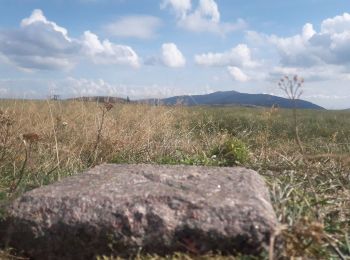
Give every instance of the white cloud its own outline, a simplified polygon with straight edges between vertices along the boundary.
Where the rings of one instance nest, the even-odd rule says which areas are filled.
[[[130,37],[142,39],[147,39],[155,37],[157,31],[162,24],[161,20],[157,17],[144,15],[137,15],[133,16],[128,16],[122,17],[115,22],[107,25],[105,28],[107,32],[112,36],[123,37]]]
[[[350,14],[344,13],[342,16],[338,16],[324,20],[321,24],[321,28],[319,32],[316,32],[311,24],[306,24],[300,34],[290,37],[283,38],[274,35],[270,36],[265,36],[272,44],[276,46],[281,58],[281,64],[285,66],[298,67],[320,66],[329,64],[340,65],[346,65],[350,64],[350,45],[348,44],[350,40]]]
[[[229,73],[233,78],[235,80],[241,82],[246,82],[250,80],[250,79],[241,69],[237,67],[230,66],[227,68]]]
[[[3,56],[8,62],[13,64],[19,68],[27,70],[65,70],[73,68],[82,58],[86,57],[91,58],[94,62],[99,63],[115,65],[129,65],[135,67],[139,67],[139,58],[133,49],[128,46],[115,44],[107,40],[100,42],[97,36],[89,31],[85,32],[82,40],[69,38],[67,29],[66,29],[47,19],[41,10],[34,10],[30,17],[23,19],[19,29],[13,30],[0,30],[0,56]]]
[[[180,67],[184,67],[186,63],[186,59],[178,48],[174,43],[164,43],[162,46],[162,53],[161,60],[164,65],[169,67],[176,68]]]
[[[164,0],[162,4],[161,3],[161,8],[170,7],[174,10],[177,16],[177,22],[178,26],[187,30],[197,32],[208,32],[221,35],[223,36],[228,33],[246,28],[247,25],[245,21],[239,18],[236,23],[231,23],[221,22],[221,17],[217,3],[213,0],[199,0],[198,5],[195,9],[193,9],[190,0]]]
[[[64,28],[59,26],[55,23],[47,20],[42,11],[43,10],[37,9],[35,9],[29,18],[26,18],[21,21],[21,27],[27,27],[33,24],[38,23],[42,23],[48,25],[48,26],[53,28],[56,31],[62,33],[63,36],[69,41],[70,41],[70,38],[68,36],[68,31]]]
[[[336,65],[324,65],[322,66],[313,66],[306,68],[296,67],[292,67],[276,66],[270,69],[268,73],[270,79],[277,79],[283,75],[299,75],[308,80],[307,82],[319,81],[323,81],[336,80],[334,81],[343,80],[348,80],[349,75],[344,67]]]
[[[324,20],[321,25],[321,33],[330,33],[328,34],[342,33],[345,31],[350,31],[350,14],[348,13],[344,13],[343,15],[339,16],[335,16],[335,17]]]
[[[43,14],[41,10],[34,10],[30,17],[22,20],[20,28],[16,30],[4,30],[0,31],[0,53],[10,61],[19,67],[27,69],[68,69],[75,65],[75,61],[73,57],[75,53],[79,52],[80,47],[77,41],[73,40],[68,37],[68,33],[66,29],[57,25],[56,23],[48,21]]]
[[[302,34],[301,36],[304,41],[310,40],[316,33],[316,31],[314,29],[312,24],[308,23],[306,24],[305,24],[302,30]]]
[[[203,66],[212,67],[225,67],[231,77],[236,81],[242,82],[246,82],[252,80],[265,80],[266,74],[264,70],[261,62],[253,59],[252,56],[251,49],[245,44],[239,44],[230,50],[225,52],[213,53],[212,52],[196,55],[195,56],[195,60],[196,64]]]
[[[254,61],[251,56],[251,51],[247,45],[243,44],[240,44],[226,52],[218,53],[214,53],[210,52],[205,54],[195,55],[195,61],[198,65],[209,66],[226,66],[243,67],[247,67],[252,68],[258,66],[258,62]]]
[[[212,21],[215,23],[219,23],[220,21],[220,15],[217,3],[213,0],[200,0],[198,9],[197,10],[203,17],[207,17]]]
[[[169,7],[173,8],[173,9],[178,17],[181,18],[185,17],[188,11],[190,11],[192,7],[191,2],[191,0],[163,0],[161,4],[161,9],[163,9]]]
[[[129,65],[133,67],[140,67],[139,57],[131,47],[123,45],[119,45],[112,43],[108,40],[100,41],[97,35],[94,34],[87,30],[84,34],[82,43],[83,45],[83,49],[86,54],[91,57],[94,62],[98,64],[108,64],[125,65]]]
[[[346,13],[336,17],[325,19],[321,24],[318,32],[312,24],[308,23],[304,25],[300,33],[296,35],[287,37],[283,37],[275,35],[268,35],[252,31],[246,32],[246,39],[249,45],[260,50],[260,54],[266,58],[264,65],[257,69],[256,73],[265,73],[265,79],[276,81],[281,75],[286,74],[290,75],[297,74],[304,77],[309,82],[317,82],[317,83],[334,81],[336,82],[349,80],[350,56],[350,14]],[[247,75],[252,76],[252,72],[248,71]]]
[[[200,13],[195,12],[184,19],[180,20],[178,23],[179,26],[186,29],[187,30],[200,33],[204,32],[208,32],[216,34],[223,36],[228,33],[246,28],[246,22],[242,19],[238,19],[236,23],[221,23],[213,22],[213,20],[207,19],[202,17]]]
[[[284,38],[273,35],[268,37],[268,41],[274,45],[277,49],[281,58],[281,63],[287,66],[308,66],[316,64],[319,64],[323,61],[316,55],[314,55],[314,51],[311,51],[312,46],[310,41],[316,34],[311,24],[305,24],[302,30],[302,33],[291,37]]]
[[[82,79],[71,78],[73,77],[65,79],[63,82],[56,83],[61,90],[63,84],[64,94],[66,95],[78,97],[81,96],[121,96],[120,90],[119,86],[115,86],[106,82],[102,79],[92,80],[81,78]]]

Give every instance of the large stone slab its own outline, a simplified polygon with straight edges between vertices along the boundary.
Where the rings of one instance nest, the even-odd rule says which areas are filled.
[[[115,165],[107,164],[95,168],[77,176],[67,178],[60,182],[28,192],[12,203],[8,210],[7,220],[0,223],[0,237],[3,244],[22,250],[33,259],[92,259],[95,255],[108,254],[131,256],[140,252],[157,253],[163,255],[178,251],[186,251],[197,254],[210,252],[258,254],[268,245],[270,236],[277,224],[276,217],[270,202],[268,191],[263,180],[256,172],[242,168],[227,168],[182,166],[128,165]]]

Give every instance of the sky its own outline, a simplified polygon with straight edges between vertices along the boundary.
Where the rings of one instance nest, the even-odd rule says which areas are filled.
[[[131,99],[167,97],[186,94],[190,95],[232,90],[247,93],[264,93],[284,96],[277,83],[285,75],[292,76],[297,75],[305,79],[302,98],[330,109],[350,108],[350,0],[146,0],[0,0],[0,98],[45,98],[55,94],[64,98],[69,97],[104,95],[127,97]]]

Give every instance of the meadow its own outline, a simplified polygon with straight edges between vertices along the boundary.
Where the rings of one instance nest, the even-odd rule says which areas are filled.
[[[101,104],[90,102],[68,101],[47,101],[1,100],[0,107],[0,215],[4,215],[3,207],[10,201],[24,192],[40,186],[49,184],[104,162],[125,163],[143,163],[223,166],[242,165],[258,171],[265,179],[270,189],[272,202],[281,225],[277,235],[283,240],[283,246],[274,252],[275,257],[290,259],[298,257],[305,259],[348,259],[350,255],[350,111],[323,111],[297,110],[299,135],[303,151],[295,138],[292,110],[272,108],[216,107],[153,106],[140,104]],[[0,252],[0,259],[24,259],[13,250],[3,248]],[[267,252],[259,258],[268,258],[271,252]],[[180,259],[192,257],[178,255]],[[250,259],[247,257],[241,256],[236,259]]]

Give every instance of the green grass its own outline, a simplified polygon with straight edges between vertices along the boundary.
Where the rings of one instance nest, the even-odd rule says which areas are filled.
[[[3,113],[0,117],[3,123],[0,127],[0,205],[18,196],[28,190],[51,183],[103,162],[130,163],[149,163],[224,166],[240,164],[258,171],[265,179],[270,189],[272,202],[281,225],[280,238],[284,241],[283,248],[277,252],[279,258],[302,257],[306,259],[346,259],[350,256],[350,112],[340,111],[316,111],[308,110],[298,111],[299,134],[305,153],[301,154],[298,146],[294,139],[294,129],[291,110],[287,110],[228,107],[217,108],[203,107],[155,107],[140,105],[117,105],[105,115],[100,138],[97,138],[102,115],[100,106],[93,103],[65,102],[16,101],[0,101],[0,109]],[[35,133],[41,138],[30,146],[24,144],[20,134]],[[15,189],[13,188],[20,178],[26,149],[30,149],[30,155],[23,171],[23,179]],[[1,251],[0,258],[10,259],[15,251]],[[187,259],[190,255],[180,255],[180,259]],[[155,257],[139,256],[146,259],[158,259]],[[244,255],[235,259],[247,259]],[[7,127],[3,122],[10,122]]]

